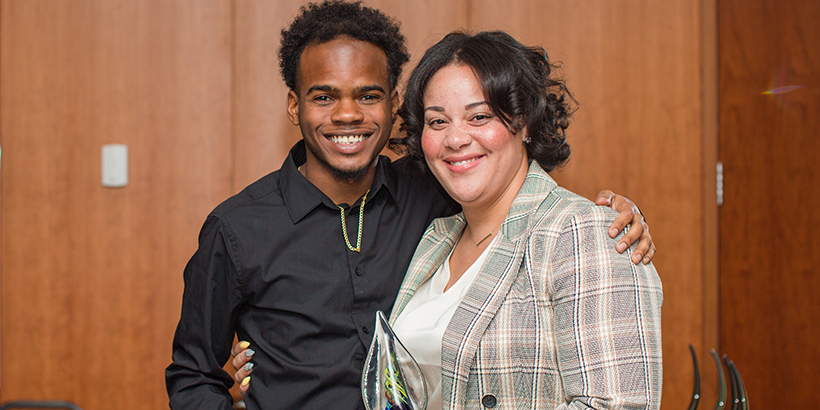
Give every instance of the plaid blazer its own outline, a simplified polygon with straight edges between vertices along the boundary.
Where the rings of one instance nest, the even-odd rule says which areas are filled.
[[[500,230],[500,237],[450,321],[442,340],[442,399],[444,409],[472,409],[487,408],[510,409],[659,409],[662,380],[661,337],[662,285],[653,265],[633,265],[628,257],[635,247],[622,254],[615,252],[616,239],[610,239],[606,232],[616,214],[560,187],[534,162]],[[446,259],[466,224],[463,214],[434,220],[419,243],[391,314],[391,322],[399,315],[417,288],[428,279]]]

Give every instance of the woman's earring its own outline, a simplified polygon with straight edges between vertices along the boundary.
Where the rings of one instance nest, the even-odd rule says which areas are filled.
[[[529,136],[527,134],[523,140],[524,143],[527,144],[531,142],[531,140]]]

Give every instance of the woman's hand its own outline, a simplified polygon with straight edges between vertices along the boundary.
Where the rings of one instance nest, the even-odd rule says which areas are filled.
[[[234,377],[235,381],[239,384],[239,394],[244,397],[248,390],[251,377],[250,377],[253,367],[251,360],[255,351],[251,349],[249,349],[250,343],[245,341],[240,341],[231,348],[232,365],[236,371]]]
[[[644,264],[648,264],[653,258],[656,251],[656,247],[652,241],[648,226],[640,210],[634,202],[628,198],[624,196],[616,194],[608,190],[604,190],[599,193],[595,201],[596,205],[608,206],[619,213],[615,220],[611,225],[608,233],[610,237],[614,238],[628,225],[630,225],[630,229],[621,239],[616,246],[616,250],[620,253],[627,249],[631,245],[638,240],[637,248],[631,257],[632,262],[638,265],[642,260]]]

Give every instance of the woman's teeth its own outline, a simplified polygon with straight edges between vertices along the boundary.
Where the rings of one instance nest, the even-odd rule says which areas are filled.
[[[363,141],[367,138],[367,135],[348,135],[344,136],[334,136],[328,137],[333,143],[350,145]]]
[[[464,165],[465,164],[476,161],[478,158],[479,157],[474,157],[476,158],[473,158],[461,161],[455,162],[449,162],[451,165],[456,166]]]

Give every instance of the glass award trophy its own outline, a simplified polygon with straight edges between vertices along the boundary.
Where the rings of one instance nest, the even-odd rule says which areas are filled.
[[[361,385],[364,404],[367,410],[426,410],[427,404],[427,388],[425,379],[420,368],[415,360],[400,342],[390,327],[387,320],[381,311],[377,311],[374,336],[364,365]]]

